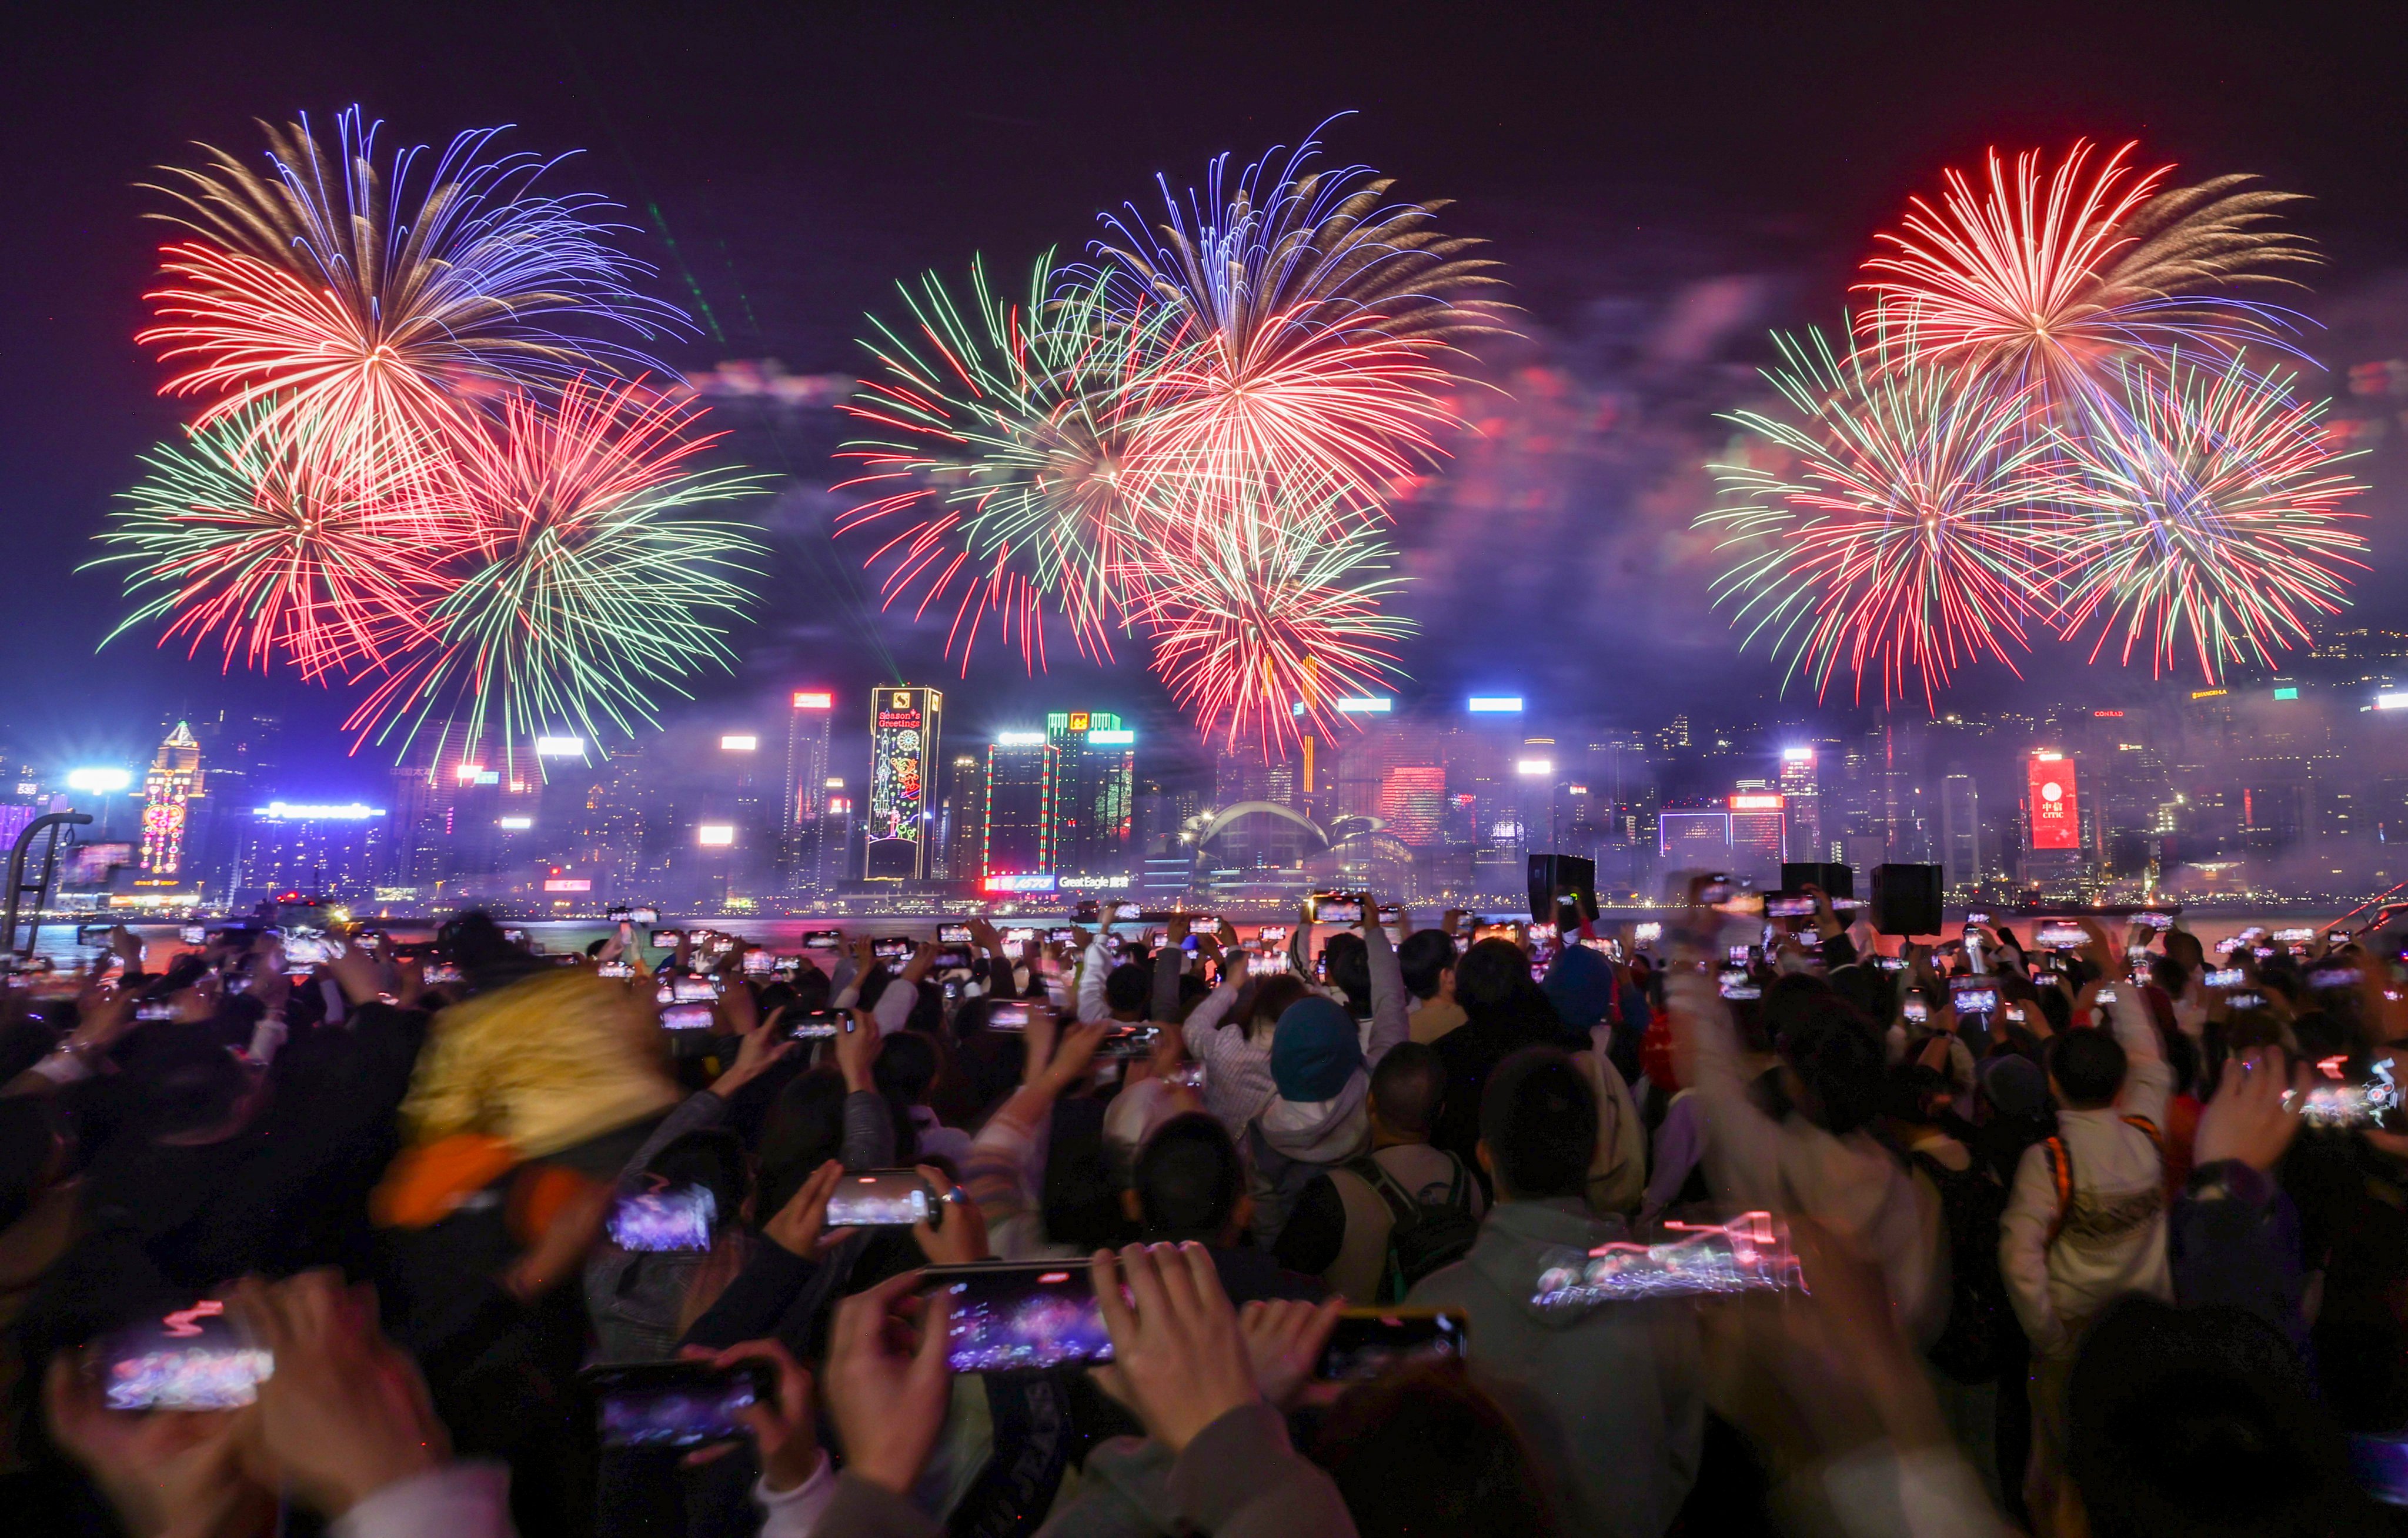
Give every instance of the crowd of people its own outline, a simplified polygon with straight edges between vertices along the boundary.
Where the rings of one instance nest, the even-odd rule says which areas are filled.
[[[2375,1533],[2408,1498],[2408,1128],[2390,1095],[2392,1043],[2408,1040],[2406,936],[2289,940],[2253,933],[2212,955],[2184,927],[1977,924],[1938,947],[1879,941],[1822,897],[1794,919],[1707,887],[1646,947],[1598,935],[1571,903],[1552,927],[1393,920],[1297,926],[1272,947],[1176,919],[1143,941],[1101,927],[1039,943],[973,922],[968,950],[876,946],[766,966],[745,942],[693,930],[664,945],[630,925],[579,955],[546,955],[474,912],[422,945],[338,929],[301,966],[277,929],[234,924],[188,947],[115,942],[70,988],[11,985],[0,999],[0,1521],[11,1533],[480,1538],[501,1533],[880,1538],[911,1535],[1507,1535]],[[970,1265],[1044,1262],[1044,1370],[956,1370],[1021,1359],[989,1317],[956,1332]],[[1744,1263],[1691,1286],[1682,1267],[1714,1243]]]

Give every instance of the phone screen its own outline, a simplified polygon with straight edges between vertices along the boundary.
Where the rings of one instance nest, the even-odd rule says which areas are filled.
[[[834,929],[805,931],[801,939],[802,947],[807,951],[834,952],[842,950],[844,940],[842,931]]]
[[[2076,949],[2088,941],[2088,935],[2079,925],[2058,921],[2039,924],[2034,930],[2035,942],[2044,948],[2055,949]]]
[[[1910,998],[1903,1001],[1902,1008],[1903,1018],[1909,1022],[1920,1023],[1928,1018],[1928,1007],[1925,1000],[1918,998]]]
[[[284,940],[283,947],[287,963],[293,966],[314,966],[327,961],[330,952],[330,943],[322,939],[300,935],[290,935]]]
[[[1958,978],[1951,981],[1952,1004],[1959,1014],[1989,1014],[1998,1012],[2000,995],[1995,983],[1985,978]]]
[[[911,941],[905,938],[876,939],[873,942],[873,956],[880,959],[894,960],[908,958],[914,954],[917,945]]]
[[[1392,1368],[1418,1361],[1465,1356],[1468,1335],[1468,1316],[1459,1310],[1402,1310],[1350,1309],[1340,1315],[1318,1365],[1316,1377],[1333,1382],[1365,1382],[1378,1377]]]
[[[721,985],[715,978],[690,974],[680,974],[671,982],[672,999],[680,1003],[715,1001],[721,995]]]
[[[849,1020],[847,1013],[841,1010],[826,1009],[790,1017],[796,1020],[790,1034],[796,1040],[811,1040],[834,1038],[844,1028]]]
[[[738,1412],[775,1398],[774,1372],[765,1363],[748,1360],[722,1369],[702,1362],[669,1361],[596,1366],[580,1375],[596,1392],[601,1445],[606,1448],[685,1448],[713,1443],[741,1440],[749,1433]]]
[[[914,1170],[903,1169],[844,1173],[829,1198],[825,1222],[831,1227],[907,1226],[930,1218],[934,1200],[924,1179]]]
[[[1112,1359],[1111,1343],[1094,1295],[1089,1268],[1082,1262],[1068,1265],[1035,1263],[930,1268],[924,1274],[934,1286],[951,1293],[952,1309],[947,1364],[955,1373],[1025,1371]]]
[[[631,978],[636,974],[632,963],[622,961],[607,961],[599,963],[596,970],[597,975],[603,978],[622,980]]]
[[[212,1410],[236,1408],[255,1402],[257,1385],[273,1374],[273,1357],[225,1316],[222,1301],[208,1300],[164,1316],[110,1332],[95,1344],[93,1359],[102,1376],[105,1404],[114,1410]]]
[[[606,1220],[610,1241],[624,1251],[653,1253],[703,1252],[710,1250],[717,1218],[717,1199],[709,1185],[671,1184],[654,1177],[651,1188],[620,1192]]]
[[[1289,940],[1290,932],[1288,927],[1278,925],[1266,925],[1258,927],[1256,935],[1257,943],[1268,945],[1282,943]]]
[[[1723,1226],[1666,1222],[1666,1235],[1653,1245],[1615,1241],[1582,1254],[1569,1250],[1556,1252],[1539,1274],[1533,1303],[1542,1309],[1583,1308],[1624,1299],[1773,1290],[1806,1285],[1796,1257],[1787,1244],[1785,1234],[1766,1212],[1750,1212]]]
[[[1328,925],[1354,925],[1362,923],[1362,906],[1359,900],[1336,894],[1314,894],[1312,905],[1314,923]]]
[[[771,972],[776,967],[778,958],[771,953],[760,950],[751,950],[744,954],[741,964],[742,971],[748,975],[763,975]]]
[[[1115,922],[1125,922],[1140,919],[1143,912],[1141,905],[1132,902],[1120,902],[1113,905],[1113,918]]]
[[[1018,1001],[1004,1001],[993,1004],[986,1018],[987,1028],[1003,1031],[1025,1031],[1029,1021],[1030,1010],[1028,1003]]]
[[[2203,985],[2214,988],[2232,988],[2242,986],[2245,982],[2245,974],[2243,969],[2236,968],[2208,970],[2203,975]]]
[[[967,945],[973,942],[972,929],[968,924],[949,923],[938,926],[937,938],[940,944],[951,945]]]
[[[427,964],[423,970],[423,981],[430,985],[456,985],[462,982],[462,974],[457,965],[442,962]]]
[[[1743,970],[1725,970],[1718,974],[1718,987],[1721,997],[1727,999],[1755,999],[1761,998],[1761,989],[1753,980],[1750,973]]]
[[[193,925],[179,927],[179,939],[182,943],[194,945],[205,943],[207,939],[206,926]]]
[[[1765,912],[1768,918],[1787,918],[1812,916],[1816,906],[1813,898],[1802,895],[1774,894],[1767,898]]]
[[[675,1003],[661,1012],[660,1022],[665,1028],[675,1030],[709,1029],[713,1024],[715,1010],[710,1003]]]

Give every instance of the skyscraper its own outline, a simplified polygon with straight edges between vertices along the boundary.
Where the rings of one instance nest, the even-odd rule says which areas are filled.
[[[1059,870],[1066,875],[1101,877],[1130,874],[1133,853],[1135,735],[1111,712],[1067,712],[1048,714],[1045,737],[1056,751],[1053,801],[1057,828],[1055,859]]]
[[[938,828],[943,852],[943,875],[951,882],[975,882],[981,878],[985,822],[985,767],[975,752],[956,751],[951,757],[940,808]]]
[[[867,821],[863,872],[866,879],[924,880],[930,874],[929,843],[933,815],[929,801],[930,777],[939,758],[942,696],[937,689],[907,686],[878,688],[871,697],[871,762],[866,810]]]
[[[824,690],[792,691],[782,800],[781,837],[786,888],[790,893],[810,894],[821,891],[819,846],[827,797],[834,694]]]
[[[1787,827],[1785,859],[1824,862],[1833,857],[1822,833],[1817,752],[1813,745],[1796,745],[1783,748],[1777,786],[1784,801]]]
[[[993,891],[1025,890],[1035,878],[1053,878],[1058,870],[1055,788],[1060,780],[1060,748],[1044,733],[1034,731],[1001,732],[988,749],[984,772],[983,833],[978,875],[982,886]]]
[[[1942,783],[1941,806],[1943,883],[1950,890],[1962,891],[1983,880],[1978,787],[1971,774],[1956,772],[1946,775]]]
[[[160,744],[144,779],[142,829],[139,869],[144,877],[173,883],[181,874],[190,802],[205,796],[201,748],[186,722],[179,720]]]

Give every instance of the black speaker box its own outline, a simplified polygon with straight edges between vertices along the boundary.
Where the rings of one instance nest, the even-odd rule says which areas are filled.
[[[1782,866],[1781,890],[1796,893],[1808,884],[1818,886],[1832,899],[1854,899],[1853,868],[1841,863],[1784,862]]]
[[[1942,926],[1942,868],[1937,865],[1891,863],[1875,867],[1871,874],[1870,896],[1874,928],[1880,933],[1901,936],[1940,934]]]

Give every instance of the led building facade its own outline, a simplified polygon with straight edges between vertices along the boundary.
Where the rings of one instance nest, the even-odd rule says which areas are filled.
[[[1025,731],[1002,733],[988,750],[984,780],[983,826],[979,874],[982,885],[991,890],[1019,890],[993,884],[1032,876],[1050,875],[1057,870],[1055,787],[1060,774],[1060,749],[1042,733]]]
[[[920,881],[929,876],[930,775],[939,759],[942,699],[939,690],[908,687],[880,687],[871,696],[871,763],[866,811],[867,822],[863,871],[867,879]]]
[[[145,775],[143,794],[145,801],[139,867],[145,876],[174,879],[180,873],[191,801],[204,795],[200,747],[187,723],[180,721],[158,747],[153,762]]]
[[[1048,714],[1045,738],[1056,751],[1053,796],[1057,868],[1068,876],[1105,876],[1129,873],[1133,851],[1135,735],[1111,712],[1069,712]]]

